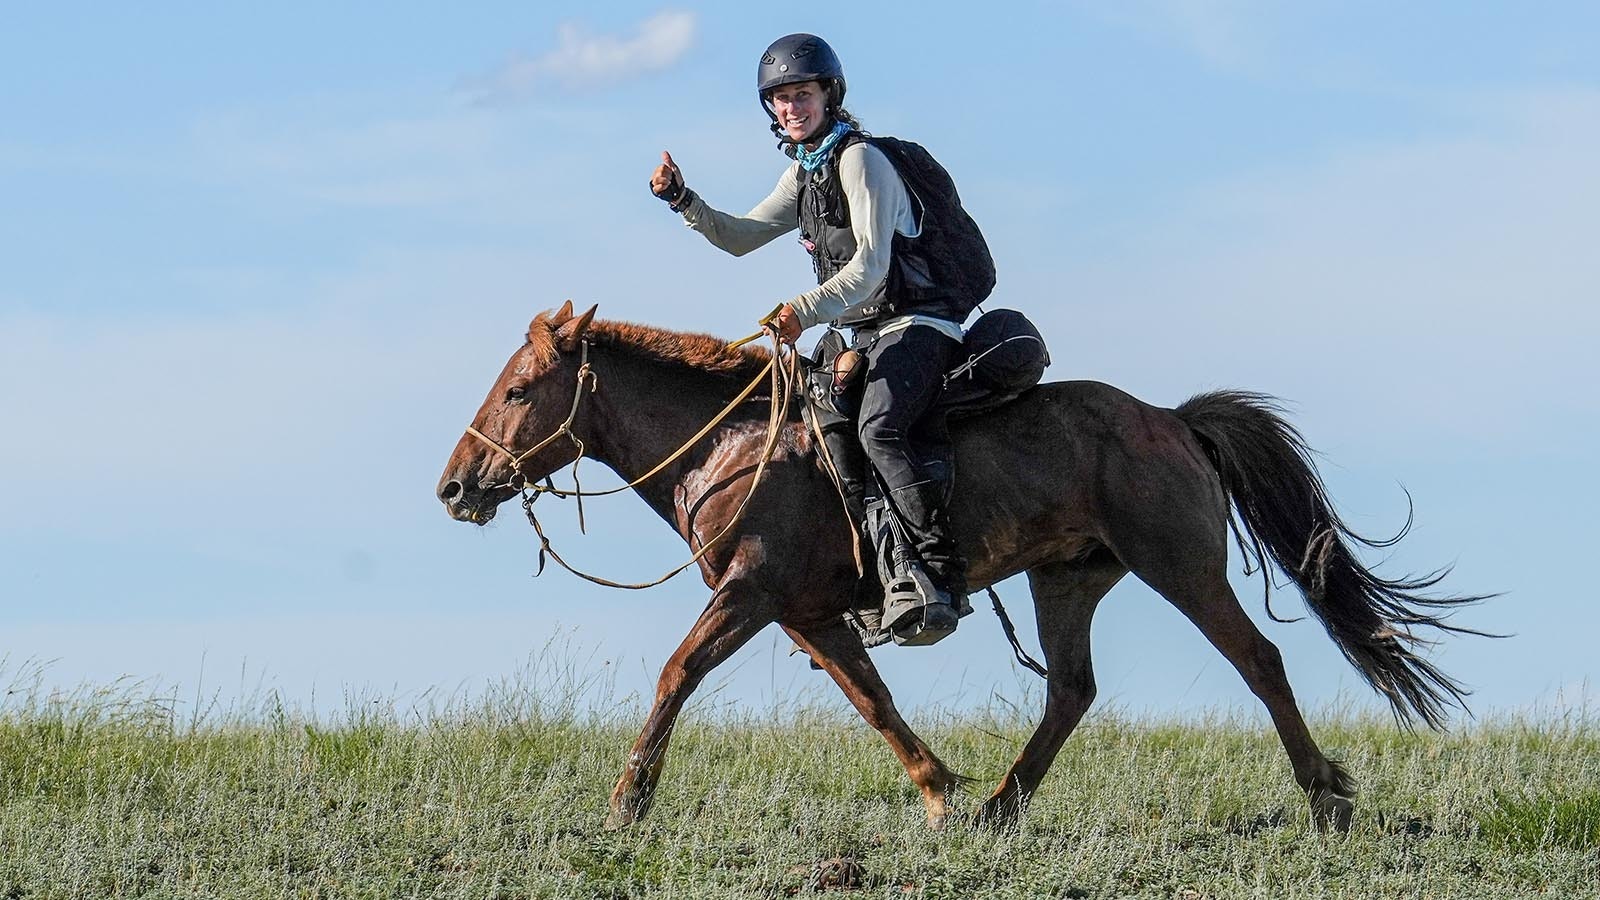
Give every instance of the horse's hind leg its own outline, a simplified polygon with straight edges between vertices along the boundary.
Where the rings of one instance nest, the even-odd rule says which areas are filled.
[[[771,606],[759,595],[737,583],[722,585],[661,672],[654,705],[610,799],[610,811],[605,825],[609,830],[626,826],[646,814],[654,795],[675,721],[687,698],[707,674],[774,619]]]
[[[1289,757],[1296,781],[1307,794],[1315,826],[1320,830],[1332,827],[1341,831],[1348,830],[1353,813],[1354,782],[1339,765],[1326,758],[1313,740],[1295,701],[1278,648],[1263,635],[1245,613],[1223,573],[1224,563],[1220,558],[1189,573],[1170,569],[1133,571],[1182,611],[1235,667],[1267,709]]]
[[[837,617],[829,622],[803,631],[785,626],[786,631],[804,651],[831,676],[867,723],[883,735],[922,794],[930,828],[943,828],[947,815],[947,794],[964,779],[946,767],[923,741],[915,735],[896,709],[889,691],[870,659],[857,634]]]
[[[1096,562],[1071,564],[1055,563],[1029,570],[1028,577],[1035,605],[1039,634],[1049,673],[1044,717],[1002,781],[977,814],[980,824],[1012,824],[1045,775],[1061,747],[1092,703],[1096,692],[1090,652],[1090,623],[1100,599],[1127,571],[1108,556]]]

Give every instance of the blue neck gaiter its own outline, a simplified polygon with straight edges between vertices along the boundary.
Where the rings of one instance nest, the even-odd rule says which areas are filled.
[[[795,157],[805,171],[809,173],[820,167],[843,136],[851,130],[850,126],[842,121],[836,121],[831,132],[818,146],[815,151],[808,151],[803,144],[795,144]]]

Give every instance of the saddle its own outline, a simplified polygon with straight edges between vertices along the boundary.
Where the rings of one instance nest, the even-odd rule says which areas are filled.
[[[962,362],[946,374],[943,389],[932,413],[958,418],[972,417],[1007,404],[1038,384],[1051,359],[1038,329],[1019,311],[1000,309],[984,313],[965,334]],[[854,527],[863,537],[862,548],[876,557],[875,577],[859,581],[847,618],[869,648],[886,642],[892,637],[883,620],[896,621],[903,611],[929,606],[932,585],[911,582],[919,575],[926,581],[920,567],[902,564],[916,557],[889,503],[877,498],[864,509],[850,509]],[[807,418],[825,449],[830,440],[853,441],[866,367],[862,347],[848,346],[841,332],[830,330],[819,342],[808,365],[806,394]],[[928,623],[925,637],[896,632],[893,638],[901,643],[932,643],[955,628],[953,617],[948,622]],[[963,617],[972,611],[964,596],[956,613]],[[827,467],[837,480],[840,474],[830,455]],[[841,483],[841,497],[849,494]]]
[[[1012,401],[1039,383],[1051,360],[1039,329],[1019,311],[1000,308],[984,313],[964,334],[962,363],[946,374],[944,388],[934,408],[952,418],[966,418],[992,410]],[[850,346],[841,332],[831,329],[819,340],[808,363],[806,402],[823,428],[854,422],[859,411],[859,399],[865,371],[863,348]]]

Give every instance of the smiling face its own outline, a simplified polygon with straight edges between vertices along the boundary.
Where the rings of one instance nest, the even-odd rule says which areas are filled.
[[[831,125],[827,111],[827,89],[818,81],[809,81],[779,86],[770,93],[769,99],[779,124],[790,139],[798,143],[813,144],[823,138],[825,129]]]

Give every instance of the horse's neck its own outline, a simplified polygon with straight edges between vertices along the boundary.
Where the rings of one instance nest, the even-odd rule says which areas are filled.
[[[630,482],[646,474],[676,451],[719,413],[744,385],[729,386],[728,380],[641,359],[621,353],[607,353],[593,365],[600,384],[594,399],[594,434],[583,434],[591,455]],[[708,450],[697,446],[635,489],[662,518],[672,521],[677,488],[707,462]],[[744,422],[750,416],[746,414],[730,417],[730,421]]]

